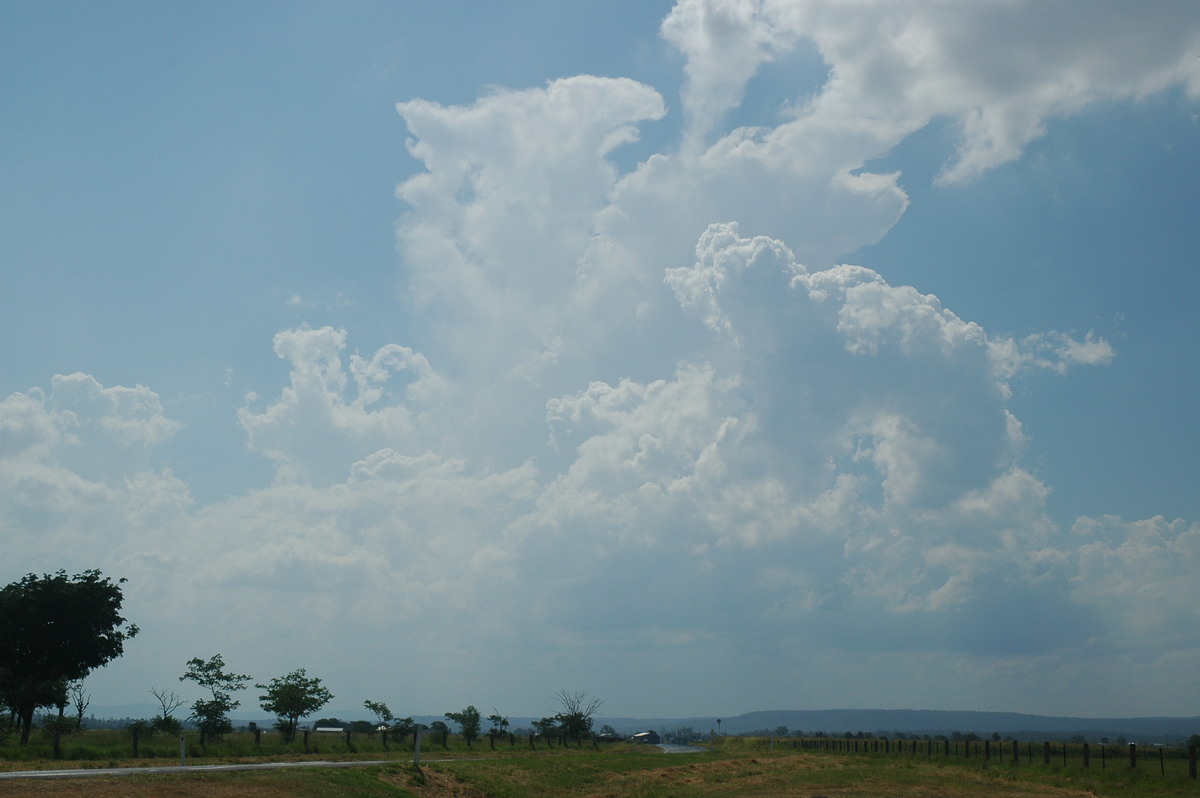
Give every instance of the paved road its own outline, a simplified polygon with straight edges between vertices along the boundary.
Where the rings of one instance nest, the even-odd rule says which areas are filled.
[[[109,776],[124,776],[140,774],[173,774],[207,772],[267,770],[302,767],[342,768],[407,763],[402,759],[386,760],[306,761],[204,765],[73,769],[56,770],[0,771],[0,781],[27,778],[75,778]],[[705,749],[686,745],[660,744],[659,748],[668,754],[701,752]],[[422,758],[422,762],[454,761]]]
[[[404,763],[405,760],[394,760],[346,761],[307,761],[180,766],[103,768],[93,768],[62,770],[8,771],[0,772],[0,780],[24,778],[69,778],[107,776],[121,776],[139,774],[157,774],[211,772],[247,770],[266,770],[299,767],[314,767],[337,768]]]
[[[666,753],[670,754],[685,753],[694,753],[703,752],[705,749],[689,745],[665,744],[659,744],[658,747]]]

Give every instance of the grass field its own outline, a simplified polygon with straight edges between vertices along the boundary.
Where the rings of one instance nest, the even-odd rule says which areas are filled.
[[[1029,797],[1200,796],[1200,782],[1187,778],[1186,767],[1160,774],[1157,764],[1133,770],[1110,761],[1104,770],[1069,764],[1001,765],[993,761],[811,752],[757,740],[741,740],[695,754],[664,754],[653,748],[619,744],[599,748],[551,748],[501,744],[493,752],[486,740],[470,749],[453,737],[447,750],[438,745],[423,747],[421,770],[413,767],[410,747],[393,745],[386,753],[378,740],[355,741],[356,753],[345,750],[344,742],[321,741],[321,752],[304,755],[265,737],[263,749],[277,746],[285,750],[248,757],[246,735],[230,735],[219,752],[211,745],[207,756],[189,756],[189,764],[296,759],[395,759],[394,764],[338,769],[313,768],[263,772],[207,773],[0,781],[0,796],[253,796],[423,796],[429,798],[448,796],[510,798],[547,795],[616,798],[623,796],[810,796],[880,798],[996,796]],[[173,757],[70,760],[2,759],[0,770],[178,764],[178,741]],[[91,733],[92,752],[103,751],[105,741],[99,732],[81,734],[80,747]],[[13,750],[6,744],[0,756]]]

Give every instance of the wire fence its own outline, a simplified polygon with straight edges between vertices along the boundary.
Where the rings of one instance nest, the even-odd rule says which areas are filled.
[[[1197,746],[1140,746],[1136,743],[1120,744],[1099,744],[1046,741],[921,739],[890,739],[884,738],[854,739],[831,737],[803,737],[789,741],[795,747],[807,750],[882,756],[899,756],[973,759],[1018,767],[1035,765],[1092,768],[1126,767],[1132,769],[1157,769],[1164,776],[1169,772],[1181,773],[1185,766],[1188,778],[1197,779]]]

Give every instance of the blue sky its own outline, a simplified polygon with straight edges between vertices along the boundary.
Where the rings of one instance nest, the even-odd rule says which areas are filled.
[[[677,3],[0,3],[0,577],[97,567],[128,580],[128,615],[144,629],[123,658],[88,679],[96,705],[145,701],[149,686],[173,686],[188,657],[215,654],[262,681],[301,666],[328,682],[342,708],[380,699],[407,715],[493,705],[514,716],[547,714],[557,689],[587,690],[615,715],[729,715],[763,708],[918,707],[1093,715],[1200,714],[1200,513],[1195,224],[1200,205],[1200,8],[1178,3],[856,3],[687,0]]]

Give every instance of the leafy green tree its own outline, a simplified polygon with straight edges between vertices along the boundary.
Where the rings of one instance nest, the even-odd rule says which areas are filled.
[[[377,719],[377,726],[384,726],[390,724],[394,719],[393,714],[385,703],[366,700],[363,703],[365,708],[375,714]]]
[[[587,694],[583,692],[576,692],[572,693],[562,689],[555,695],[563,710],[555,716],[559,723],[563,734],[568,737],[578,741],[591,732],[594,712],[604,703],[601,699],[588,699]]]
[[[550,717],[544,717],[538,720],[532,721],[532,725],[538,734],[548,739],[559,733],[560,728],[558,715]]]
[[[337,718],[321,718],[313,723],[313,728],[338,728],[345,729],[348,724]]]
[[[178,736],[182,731],[183,725],[177,718],[170,716],[165,717],[161,716],[156,716],[150,723],[151,728],[155,731],[164,733],[173,736]]]
[[[27,745],[34,714],[38,707],[63,706],[66,702],[67,682],[84,678],[90,672],[123,654],[125,642],[138,633],[138,628],[120,615],[123,599],[121,578],[115,582],[93,569],[70,577],[62,569],[52,576],[30,574],[0,590],[0,685],[0,695],[21,723],[21,745]]]
[[[199,699],[193,703],[191,716],[203,734],[216,736],[232,731],[232,723],[227,715],[239,706],[241,702],[232,698],[232,693],[244,689],[251,676],[226,671],[222,655],[218,653],[206,661],[199,658],[193,658],[187,662],[187,671],[178,679],[195,681],[199,686],[210,691],[212,699]]]
[[[458,724],[460,728],[460,732],[470,747],[474,739],[478,737],[481,725],[481,716],[479,710],[474,705],[470,705],[459,712],[445,713],[446,718]]]
[[[413,733],[416,729],[416,725],[412,717],[406,717],[401,719],[396,719],[390,730],[394,735],[397,735],[400,741],[404,741],[408,735]]]
[[[494,709],[494,713],[487,718],[491,725],[488,733],[492,738],[505,735],[510,724],[508,718],[501,715]]]
[[[320,678],[308,678],[305,669],[300,668],[282,677],[273,678],[269,684],[256,684],[258,688],[266,690],[266,694],[260,697],[260,704],[263,710],[276,715],[278,721],[277,726],[284,735],[287,742],[291,742],[294,738],[297,724],[299,719],[314,713],[324,706],[333,698],[333,694],[321,684]]]

